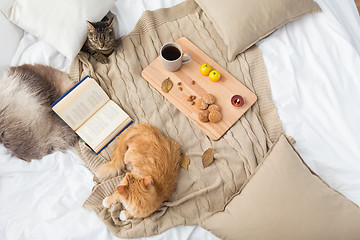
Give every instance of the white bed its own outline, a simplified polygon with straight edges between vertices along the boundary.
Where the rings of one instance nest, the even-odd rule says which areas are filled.
[[[269,78],[275,103],[286,133],[295,138],[297,142],[295,146],[307,164],[330,185],[358,205],[360,205],[360,47],[360,19],[353,0],[316,0],[322,9],[322,13],[309,15],[288,24],[258,43],[263,55]],[[14,157],[0,144],[0,239],[16,240],[25,239],[116,239],[93,212],[82,208],[82,204],[89,195],[94,184],[92,174],[72,149],[64,153],[57,152],[47,156],[43,160],[27,163]],[[40,63],[49,65],[67,72],[71,62],[49,45],[12,24],[0,13],[0,76],[9,65],[18,65],[26,63]],[[143,10],[172,6],[183,0],[123,0],[115,3],[112,11],[117,17],[117,36],[128,34],[135,25]],[[148,239],[218,239],[212,234],[197,226],[180,226]]]

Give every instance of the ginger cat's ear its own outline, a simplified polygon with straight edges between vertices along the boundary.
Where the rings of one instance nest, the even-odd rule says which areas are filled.
[[[120,185],[125,185],[125,186],[129,185],[128,179],[132,176],[131,173],[128,172],[128,174],[127,172],[121,181]]]
[[[126,173],[126,174],[119,185],[117,186],[117,190],[120,194],[125,192],[126,191],[126,187],[130,184],[128,182],[128,178],[130,174],[131,173]]]
[[[118,193],[120,194],[124,194],[126,191],[126,185],[118,185],[117,188],[116,187]]]
[[[148,176],[144,178],[144,182],[145,186],[150,186],[153,182],[152,178],[150,177],[152,176]]]

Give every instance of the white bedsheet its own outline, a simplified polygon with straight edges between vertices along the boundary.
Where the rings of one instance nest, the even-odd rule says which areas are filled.
[[[300,20],[288,24],[259,44],[260,48],[263,53],[275,103],[286,133],[295,138],[297,142],[296,147],[306,163],[330,185],[360,206],[360,82],[360,19],[353,0],[317,0],[324,12],[307,16]]]
[[[8,66],[16,51],[18,47],[20,41],[24,34],[23,30],[19,28],[7,20],[6,16],[0,13],[0,29],[1,33],[0,42],[0,80],[3,73]]]
[[[279,115],[287,134],[293,136],[297,141],[296,147],[307,163],[330,185],[360,206],[360,138],[360,40],[360,21],[353,0],[317,0],[324,12],[307,16],[281,28],[258,44],[263,54],[269,77],[274,99]],[[85,210],[81,206],[90,193],[93,186],[92,175],[73,150],[62,153],[58,152],[47,156],[42,160],[28,163],[15,158],[0,144],[0,212],[0,239],[16,240],[23,239],[116,239],[92,211]],[[6,20],[0,15],[0,30],[12,33],[1,38],[0,47],[1,56],[0,75],[7,64],[16,65],[27,63],[41,63],[50,65],[67,72],[71,62],[46,43],[27,33],[22,37],[23,32],[13,26],[2,24]],[[127,34],[132,30],[144,9],[152,10],[161,7],[169,7],[184,0],[123,0],[117,2],[112,12],[118,16],[117,22],[118,36]],[[186,239],[218,239],[198,226],[187,227],[179,226],[154,237],[146,238],[154,240],[163,239],[181,240]]]

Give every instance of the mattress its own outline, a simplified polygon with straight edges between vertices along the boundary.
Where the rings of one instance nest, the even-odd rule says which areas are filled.
[[[287,24],[257,44],[262,52],[269,78],[274,100],[285,131],[297,141],[295,146],[307,164],[332,187],[337,190],[358,205],[360,205],[360,131],[359,93],[360,85],[360,19],[353,0],[316,0],[324,12],[306,16],[296,21]],[[83,203],[89,195],[94,184],[92,175],[72,148],[64,153],[57,152],[47,156],[42,160],[28,163],[15,158],[0,144],[0,234],[1,239],[116,239],[93,212],[82,208]],[[49,65],[67,72],[71,62],[49,45],[30,34],[23,31],[10,23],[2,14],[0,20],[0,31],[9,34],[2,35],[0,47],[1,56],[0,65],[1,76],[8,65],[18,65],[26,63],[40,63]],[[117,16],[115,28],[117,37],[130,33],[144,10],[152,10],[163,7],[170,7],[183,0],[123,0],[117,2],[111,11]],[[219,239],[199,226],[178,226],[159,235],[146,239]]]

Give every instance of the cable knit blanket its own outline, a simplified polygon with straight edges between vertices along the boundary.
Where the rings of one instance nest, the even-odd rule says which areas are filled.
[[[239,190],[254,171],[282,130],[271,95],[265,67],[259,49],[255,46],[240,55],[232,63],[226,60],[226,46],[208,18],[194,0],[188,0],[171,8],[144,12],[132,33],[119,39],[119,46],[109,58],[109,64],[101,64],[85,53],[80,53],[72,64],[70,71],[71,78],[75,83],[87,75],[94,78],[114,101],[120,105],[136,122],[147,122],[157,127],[166,135],[174,139],[181,145],[183,154],[192,159],[188,170],[180,169],[177,188],[170,200],[164,203],[159,210],[146,219],[134,219],[123,222],[119,221],[120,204],[107,209],[102,206],[102,199],[113,193],[122,176],[102,182],[97,182],[91,194],[84,204],[84,208],[93,210],[115,235],[122,238],[134,238],[154,235],[179,225],[199,225],[204,227],[204,220],[211,218],[212,214],[223,210],[226,205]],[[167,42],[173,42],[183,36],[187,38],[222,66],[257,95],[258,101],[218,141],[212,141],[147,82],[141,76],[141,71],[158,56],[161,46]],[[110,160],[113,144],[111,144],[97,156],[80,140],[76,146],[76,150],[92,172],[102,163]],[[201,158],[204,151],[212,146],[214,152],[214,162],[207,168],[203,168]]]

